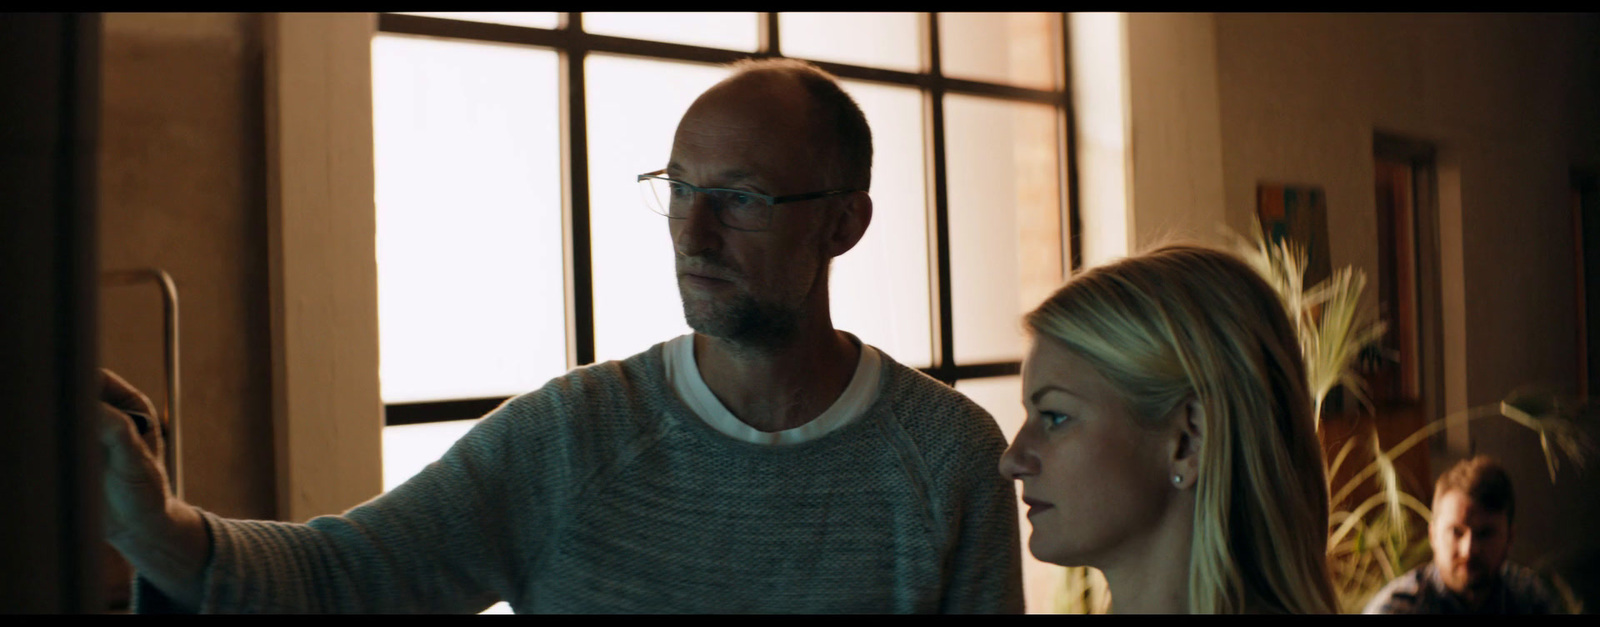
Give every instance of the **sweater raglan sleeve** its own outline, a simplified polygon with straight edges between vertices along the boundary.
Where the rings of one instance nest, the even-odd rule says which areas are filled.
[[[253,613],[295,612],[456,613],[478,612],[516,592],[522,566],[543,547],[541,530],[548,529],[567,495],[564,468],[572,467],[568,414],[573,410],[564,399],[574,382],[571,376],[555,380],[540,390],[512,400],[490,414],[437,461],[396,489],[339,515],[318,517],[306,523],[232,520],[204,513],[212,537],[212,559],[206,570],[202,612]],[[157,590],[141,581],[136,586],[135,610],[146,611],[171,608]]]
[[[949,475],[954,542],[948,562],[948,584],[940,607],[943,613],[1022,613],[1024,609],[1018,520],[1014,486],[998,473],[998,461],[1007,444],[994,419],[973,404],[963,420],[971,424],[976,437],[961,443],[959,457],[953,460]]]

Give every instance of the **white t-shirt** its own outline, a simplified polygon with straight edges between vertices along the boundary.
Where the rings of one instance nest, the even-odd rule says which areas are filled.
[[[701,377],[694,354],[693,333],[669,340],[665,347],[664,362],[666,379],[683,402],[703,421],[717,431],[741,441],[767,445],[792,445],[817,439],[850,423],[862,415],[878,398],[881,365],[879,355],[875,349],[846,334],[860,349],[860,356],[856,370],[847,388],[826,411],[811,421],[796,428],[775,432],[763,432],[739,420],[716,397]]]

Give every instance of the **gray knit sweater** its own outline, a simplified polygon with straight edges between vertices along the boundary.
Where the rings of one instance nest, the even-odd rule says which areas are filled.
[[[990,415],[954,390],[884,356],[878,401],[853,423],[814,441],[788,446],[762,446],[734,440],[711,429],[680,402],[663,376],[662,344],[626,360],[579,368],[502,405],[413,480],[340,516],[318,517],[307,524],[230,520],[206,514],[213,545],[202,612],[476,612],[504,599],[518,612],[1020,612],[1022,608],[1018,532],[1014,491],[995,469],[1006,442]],[[165,599],[141,581],[140,606],[157,610]]]

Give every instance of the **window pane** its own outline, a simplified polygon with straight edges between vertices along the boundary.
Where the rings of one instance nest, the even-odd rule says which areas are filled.
[[[755,12],[584,12],[582,16],[584,31],[598,34],[754,52],[758,44],[758,18]]]
[[[961,380],[956,382],[955,389],[970,398],[992,414],[1008,441],[1012,441],[1027,417],[1022,404],[1021,376],[1007,376],[990,378]],[[1061,581],[1062,568],[1040,561],[1024,548],[1023,555],[1023,582],[1026,607],[1029,613],[1052,613],[1055,609],[1055,597]],[[1025,547],[1032,530],[1026,518],[1027,507],[1020,501],[1022,494],[1018,493],[1018,515],[1020,534]]]
[[[916,89],[849,81],[842,84],[862,108],[873,134],[874,152],[871,194],[874,206],[873,218],[866,234],[856,247],[836,260],[830,278],[832,316],[835,326],[888,353],[893,358],[911,367],[931,366],[930,303],[927,213],[921,95]]]
[[[946,76],[1012,84],[1041,89],[1056,89],[1060,82],[1062,59],[1059,42],[1060,13],[939,13],[939,24],[941,51],[941,70]]]
[[[722,67],[591,54],[585,62],[588,88],[588,134],[596,355],[597,361],[625,358],[675,336],[691,332],[685,322],[674,269],[674,255],[666,218],[648,211],[638,190],[636,175],[666,167],[678,121],[697,96],[729,74]]]
[[[957,391],[967,396],[986,410],[993,416],[1008,442],[1012,441],[1026,418],[1023,402],[1022,379],[1020,375],[957,380],[954,387]]]
[[[520,47],[379,34],[373,41],[374,123],[380,334],[380,372],[384,402],[396,402],[513,395],[536,387],[566,368],[558,119],[555,52]]]
[[[1129,251],[1128,146],[1131,133],[1128,123],[1126,94],[1128,87],[1125,13],[1073,13],[1068,16],[1073,60],[1072,87],[1077,153],[1079,238],[1083,267],[1093,267],[1126,255]]]
[[[558,14],[554,12],[404,12],[404,14],[472,21],[552,29],[558,28]]]
[[[428,465],[440,459],[453,444],[473,428],[481,419],[464,420],[407,425],[388,426],[383,429],[383,491],[388,492],[409,480]]]
[[[779,13],[779,20],[781,52],[786,56],[915,72],[921,70],[921,14],[917,13]]]
[[[951,94],[945,101],[945,109],[954,340],[956,364],[1020,360],[1025,352],[1025,338],[1020,318],[1056,289],[1063,279],[1062,239],[1056,110],[1049,106]]]

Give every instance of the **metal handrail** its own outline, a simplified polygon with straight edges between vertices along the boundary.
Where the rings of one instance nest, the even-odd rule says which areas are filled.
[[[156,283],[161,291],[163,299],[164,339],[164,362],[166,378],[166,396],[162,410],[168,426],[166,437],[165,463],[173,492],[179,499],[183,499],[181,457],[178,453],[181,446],[179,400],[180,385],[179,372],[178,297],[176,285],[170,274],[158,267],[145,269],[108,271],[101,275],[101,286],[127,286],[150,282]]]

